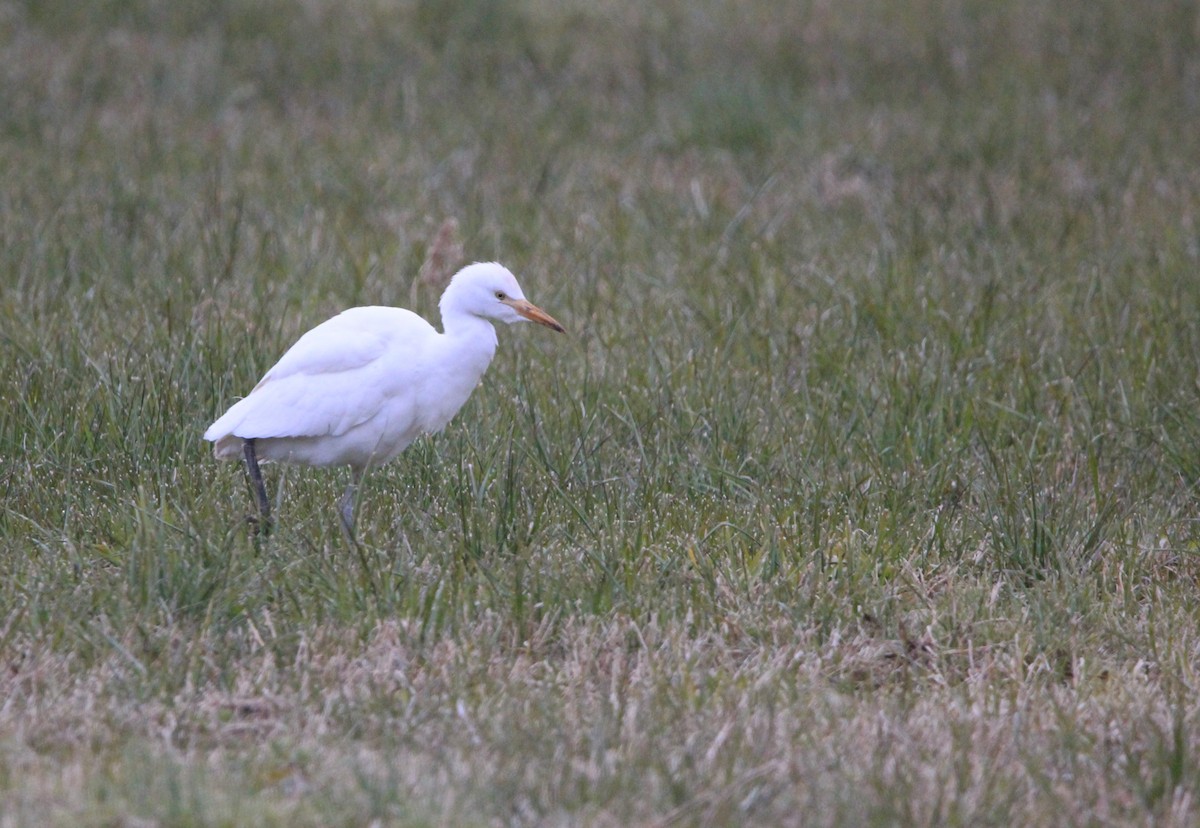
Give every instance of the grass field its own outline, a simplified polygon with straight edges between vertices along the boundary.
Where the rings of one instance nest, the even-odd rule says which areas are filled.
[[[20,0],[0,7],[0,826],[725,825],[1196,825],[1200,808],[1200,10],[1185,0],[810,2],[385,0]],[[436,319],[437,277],[458,243],[466,260],[502,260],[569,335],[509,328],[483,385],[449,428],[370,476],[362,497],[357,551],[338,532],[334,505],[347,471],[269,468],[279,529],[259,547],[245,522],[253,504],[241,468],[213,461],[200,433],[306,329],[352,304],[400,304]]]

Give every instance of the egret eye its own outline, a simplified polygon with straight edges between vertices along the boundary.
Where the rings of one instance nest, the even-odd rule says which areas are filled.
[[[507,298],[506,294],[502,291],[497,291],[495,295],[498,300],[503,301]]]

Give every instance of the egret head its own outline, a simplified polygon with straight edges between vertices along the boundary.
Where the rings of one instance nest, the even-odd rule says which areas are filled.
[[[449,313],[462,313],[509,323],[532,321],[562,333],[565,329],[554,319],[526,299],[516,279],[508,269],[495,262],[470,264],[456,274],[442,296],[440,307],[444,318]]]

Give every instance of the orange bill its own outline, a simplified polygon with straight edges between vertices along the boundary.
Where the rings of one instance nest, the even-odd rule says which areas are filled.
[[[536,306],[524,299],[508,299],[505,303],[510,305],[517,313],[533,322],[543,325],[561,333],[565,333],[565,329],[552,317]]]

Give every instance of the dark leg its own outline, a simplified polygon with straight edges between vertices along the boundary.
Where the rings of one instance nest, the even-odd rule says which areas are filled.
[[[259,529],[264,533],[269,532],[271,527],[270,505],[256,455],[253,439],[245,439],[244,444],[244,456],[248,474],[250,478],[260,516]]]

